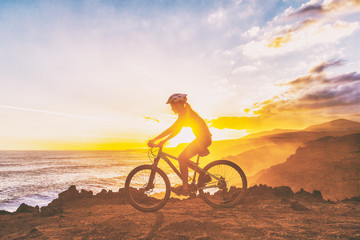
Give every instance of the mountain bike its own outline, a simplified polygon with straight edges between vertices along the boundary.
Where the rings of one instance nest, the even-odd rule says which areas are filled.
[[[197,155],[197,162],[189,161],[187,166],[194,170],[194,174],[189,185],[190,197],[194,197],[198,193],[206,203],[215,208],[224,207],[232,207],[238,204],[244,198],[247,187],[247,180],[245,175],[241,168],[233,162],[226,160],[217,160],[210,163],[203,168],[199,167],[199,161],[200,157],[205,156],[210,152],[206,149],[207,152]],[[154,163],[150,165],[141,165],[132,170],[127,177],[125,183],[125,191],[129,201],[132,206],[141,211],[148,212],[154,212],[160,210],[166,204],[169,199],[171,191],[170,180],[163,170],[157,166],[161,158],[167,163],[181,180],[181,175],[179,171],[169,159],[179,160],[176,157],[164,152],[161,146],[152,146],[149,151],[149,157]],[[197,172],[199,175],[197,178]]]

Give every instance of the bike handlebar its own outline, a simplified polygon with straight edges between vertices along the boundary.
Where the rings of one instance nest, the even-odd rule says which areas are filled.
[[[161,148],[164,146],[162,145],[157,144],[149,142],[148,141],[148,145],[147,143],[148,147],[152,148],[159,147],[157,148]]]

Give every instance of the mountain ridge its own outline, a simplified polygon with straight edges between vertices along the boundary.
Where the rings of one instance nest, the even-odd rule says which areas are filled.
[[[260,172],[258,177],[255,182],[275,186],[285,185],[297,190],[301,187],[310,191],[316,189],[321,191],[325,197],[332,199],[340,199],[354,196],[360,194],[360,178],[357,173],[360,172],[360,133],[356,133],[339,137],[328,136],[312,141],[307,142],[305,146],[297,149],[295,153],[288,158],[285,162],[273,166]]]

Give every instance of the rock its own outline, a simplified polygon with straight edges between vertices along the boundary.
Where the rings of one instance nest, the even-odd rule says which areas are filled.
[[[12,215],[12,213],[4,210],[0,210],[0,215]]]
[[[345,198],[345,199],[341,201],[343,202],[360,202],[360,196],[353,196],[355,197],[351,197],[349,200],[349,198]]]
[[[312,197],[317,200],[324,201],[323,197],[320,191],[316,190],[313,190]]]
[[[29,234],[26,235],[26,238],[36,238],[42,235],[42,234],[38,229],[34,227],[29,233]]]
[[[80,198],[80,193],[79,193],[74,185],[73,185],[69,187],[69,189],[59,194],[59,198],[60,200],[65,202],[68,201],[72,201]]]
[[[87,198],[92,198],[93,196],[93,192],[91,191],[85,191],[87,190],[82,189],[80,193],[80,198],[84,198],[82,199]]]
[[[39,208],[38,206],[34,207],[28,205],[24,203],[22,203],[16,211],[16,213],[39,213]]]
[[[63,212],[63,201],[62,201],[59,199],[55,199],[50,203],[47,205],[49,206],[45,206],[41,208],[41,216],[47,217],[49,216],[53,216],[55,215]]]
[[[126,193],[125,188],[119,188],[118,192],[119,202],[119,203],[123,204],[128,202],[127,198],[127,194]]]
[[[49,205],[51,206],[46,206],[41,208],[41,216],[47,217],[57,215],[55,214],[63,213],[63,207],[61,206],[53,206]]]
[[[290,187],[286,186],[278,186],[280,187],[275,187],[274,190],[276,196],[283,198],[293,198],[295,194],[294,193]]]
[[[126,197],[127,195],[126,196],[126,192],[125,188],[119,188],[118,193],[120,196],[121,197]]]
[[[302,188],[301,187],[300,191],[296,192],[295,195],[296,197],[306,199],[312,198],[312,194],[311,193],[306,191]]]
[[[107,194],[106,198],[110,199],[114,199],[119,197],[120,196],[116,193],[115,193],[111,190],[110,189],[107,193]]]
[[[101,192],[97,193],[96,196],[96,197],[101,198],[106,198],[107,194],[107,191],[104,189],[102,189]]]
[[[30,234],[39,232],[40,231],[36,228],[33,228],[30,232]]]
[[[313,191],[313,193],[308,192],[301,188],[300,191],[295,193],[295,197],[302,199],[309,200],[311,200],[324,201],[324,200],[320,191],[316,190]]]
[[[267,197],[270,198],[274,196],[274,189],[271,187],[266,185],[260,184],[259,186],[257,185],[254,186],[249,188],[247,191],[247,196],[253,196],[261,198]]]
[[[292,209],[296,211],[309,211],[310,209],[305,206],[297,201],[293,202],[291,202],[290,207]]]

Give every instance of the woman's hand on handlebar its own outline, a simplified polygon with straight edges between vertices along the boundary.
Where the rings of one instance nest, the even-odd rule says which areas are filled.
[[[154,147],[159,147],[159,148],[163,147],[163,146],[166,141],[160,141],[160,142],[156,144],[154,140],[152,139],[153,140],[149,140],[147,144],[148,146],[153,148]]]
[[[150,147],[155,147],[155,141],[153,140],[149,140],[147,144],[149,148]]]

